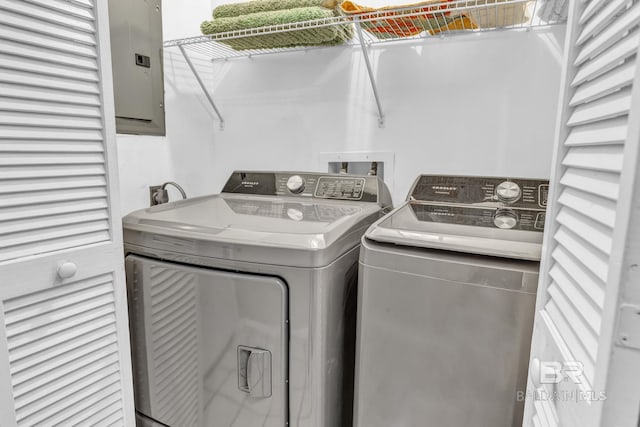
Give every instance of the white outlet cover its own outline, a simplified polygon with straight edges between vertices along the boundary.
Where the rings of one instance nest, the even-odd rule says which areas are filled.
[[[351,152],[322,152],[319,154],[320,170],[328,170],[328,163],[345,162],[384,162],[384,181],[393,195],[394,190],[395,164],[395,152],[356,151]]]

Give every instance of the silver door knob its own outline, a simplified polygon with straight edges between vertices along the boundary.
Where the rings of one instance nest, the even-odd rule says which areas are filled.
[[[71,262],[63,262],[58,268],[57,272],[58,276],[62,279],[67,279],[72,277],[76,274],[77,270],[77,267],[75,263]]]

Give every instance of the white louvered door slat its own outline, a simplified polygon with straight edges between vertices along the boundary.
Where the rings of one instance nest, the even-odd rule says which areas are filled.
[[[605,404],[600,393],[606,392],[607,372],[617,310],[615,306],[619,283],[621,258],[625,245],[622,240],[630,207],[628,181],[635,173],[636,163],[629,160],[638,150],[638,135],[633,125],[640,119],[640,71],[637,66],[640,41],[640,0],[587,0],[571,2],[558,128],[554,158],[532,347],[524,426],[603,427],[602,416]],[[550,371],[558,374],[555,378],[549,376]]]
[[[0,9],[9,11],[29,18],[33,20],[34,24],[47,23],[55,24],[63,28],[71,28],[90,33],[96,33],[96,25],[93,10],[93,8],[85,9],[74,7],[71,3],[66,7],[62,6],[58,8],[50,7],[55,4],[62,5],[63,3],[55,0],[47,2],[43,1],[38,3],[25,1],[4,0],[0,0]],[[33,28],[38,28],[38,25],[34,25]],[[49,35],[48,30],[45,34]]]
[[[102,116],[99,107],[94,107],[67,105],[58,103],[45,103],[36,101],[21,99],[9,99],[0,100],[0,111],[10,111],[26,113],[32,113],[49,114],[70,117],[89,117],[98,118]],[[49,145],[55,145],[56,141],[52,141]],[[14,149],[21,149],[17,145]]]
[[[552,256],[556,264],[553,268],[557,267],[563,269],[569,276],[572,279],[581,286],[583,290],[589,297],[594,305],[601,310],[604,305],[604,289],[601,282],[598,278],[589,271],[580,265],[580,261],[576,259],[574,254],[571,254],[560,245],[553,251]]]
[[[626,7],[628,0],[613,0],[599,11],[595,16],[591,17],[585,25],[578,38],[576,43],[581,44],[589,38],[599,31],[603,30],[614,16]]]
[[[624,65],[616,68],[608,73],[581,86],[575,93],[570,103],[571,106],[576,106],[594,100],[598,98],[615,92],[632,83],[635,73],[636,66],[635,61],[630,61]]]
[[[589,103],[583,103],[575,107],[574,111],[567,123],[569,126],[573,126],[600,121],[626,114],[630,110],[631,96],[631,91],[627,89]]]
[[[623,151],[624,147],[615,145],[602,145],[604,146],[582,147],[573,147],[569,148],[567,153],[562,162],[563,166],[594,170],[612,172],[621,172],[623,157]]]
[[[581,84],[619,66],[620,62],[631,56],[635,55],[640,41],[640,32],[635,28],[632,32],[606,51],[581,66],[576,72],[572,82],[573,86]]]
[[[626,136],[627,122],[627,117],[623,116],[610,120],[599,121],[594,123],[581,126],[577,126],[572,128],[565,142],[565,146],[575,146],[598,145],[619,143],[623,142]]]
[[[562,225],[575,234],[580,236],[584,236],[589,239],[591,245],[602,252],[605,255],[611,255],[612,238],[610,234],[610,228],[601,225],[589,219],[577,211],[563,207],[558,213],[556,219],[558,223]]]
[[[19,56],[31,64],[39,62],[35,59],[29,58],[40,58],[40,62],[44,62],[42,65],[46,71],[53,70],[57,67],[65,66],[77,75],[84,73],[98,70],[97,60],[94,58],[78,55],[76,51],[66,52],[54,49],[46,50],[36,44],[24,44],[21,40],[5,39],[0,47],[0,51],[6,56]],[[19,65],[19,69],[25,68],[25,65]],[[5,91],[11,87],[6,86]]]
[[[0,403],[0,423],[3,427],[45,425],[135,426],[120,221],[117,199],[117,177],[115,151],[115,128],[112,93],[107,4],[96,0],[0,0]],[[57,270],[65,261],[77,265],[77,273],[67,278],[58,277]]]
[[[39,74],[46,76],[62,78],[71,78],[82,81],[97,82],[99,79],[96,69],[86,69],[70,66],[65,64],[53,63],[43,64],[41,60],[37,60],[29,59],[24,57],[16,58],[10,54],[0,53],[0,61],[6,69],[16,71],[23,71],[32,72],[36,69]]]
[[[584,170],[573,168],[566,168],[565,172],[560,178],[560,182],[564,187],[571,188],[593,194],[608,199],[617,200],[619,193],[619,183],[614,175],[600,172]]]
[[[592,300],[587,296],[585,291],[581,285],[577,284],[568,272],[559,265],[555,265],[550,272],[551,277],[576,308],[578,312],[583,319],[584,323],[588,325],[593,333],[597,334],[600,329],[601,323],[601,311],[599,306],[594,305]]]
[[[580,50],[574,61],[574,66],[580,66],[590,59],[605,51],[615,44],[619,40],[631,29],[637,25],[640,21],[640,4],[633,3],[633,6],[622,15],[610,20],[603,30],[595,35],[580,46]],[[615,25],[610,24],[615,21]]]
[[[579,19],[578,24],[583,25],[599,10],[607,4],[611,0],[593,0],[588,3],[584,9],[581,15],[578,15]]]

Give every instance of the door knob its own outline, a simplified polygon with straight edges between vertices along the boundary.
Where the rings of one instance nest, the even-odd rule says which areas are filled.
[[[63,262],[58,268],[57,272],[58,276],[62,279],[67,279],[72,277],[76,274],[77,270],[77,267],[75,263],[71,262]]]
[[[533,384],[537,388],[541,388],[541,366],[539,358],[532,358],[529,370],[529,375]]]

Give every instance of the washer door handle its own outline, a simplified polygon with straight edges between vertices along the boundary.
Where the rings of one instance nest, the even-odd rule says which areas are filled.
[[[238,346],[238,388],[255,398],[265,398],[270,397],[272,393],[271,360],[271,353],[267,350],[252,347],[242,346]]]

